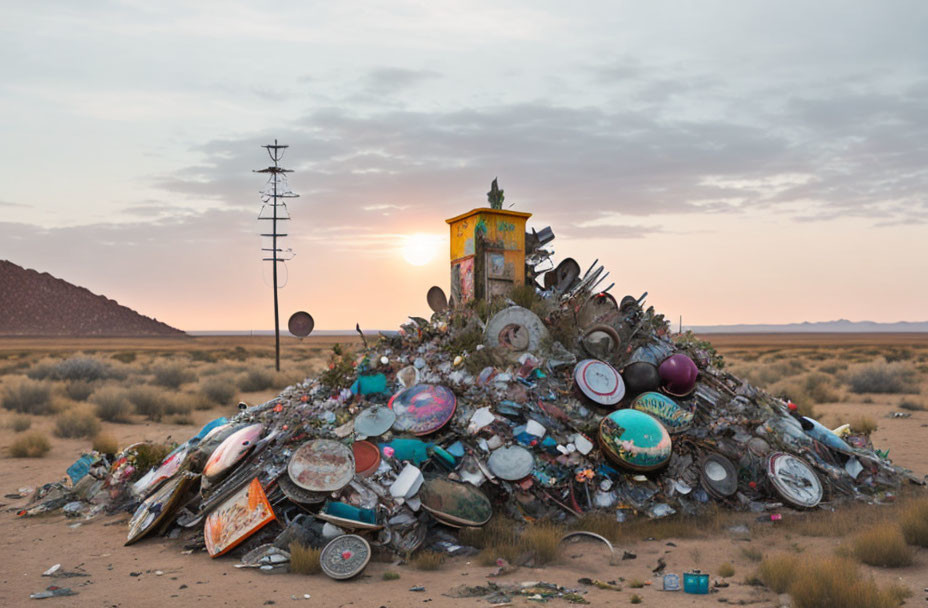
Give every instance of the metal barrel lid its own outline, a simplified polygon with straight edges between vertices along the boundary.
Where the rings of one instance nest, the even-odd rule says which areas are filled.
[[[536,315],[528,309],[518,306],[510,306],[492,316],[485,327],[485,345],[494,348],[498,347],[515,352],[533,352],[538,350],[542,342],[549,334],[544,322]]]
[[[799,508],[811,508],[816,506],[821,500],[823,496],[823,488],[820,480],[812,468],[803,460],[791,454],[780,452],[775,452],[769,456],[767,463],[767,475],[777,493],[788,503]]]
[[[320,555],[320,564],[324,573],[331,578],[338,580],[349,579],[361,573],[369,562],[371,555],[371,547],[363,537],[351,534],[337,537],[331,541],[325,546]]]
[[[278,485],[285,496],[296,503],[305,504],[322,504],[326,499],[329,493],[323,492],[312,492],[304,489],[299,486],[290,478],[288,473],[284,473],[277,480]]]
[[[396,415],[394,411],[388,407],[379,405],[375,405],[359,413],[355,419],[354,424],[354,429],[356,433],[371,437],[376,437],[381,435],[390,429],[396,420]]]
[[[431,310],[436,313],[442,312],[448,308],[448,303],[447,298],[443,290],[437,286],[433,286],[428,290],[427,297],[427,302]]]
[[[350,482],[355,473],[355,463],[352,450],[339,442],[325,439],[317,439],[305,443],[293,453],[288,466],[288,474],[296,485],[312,492],[327,492],[339,490]]]
[[[594,359],[586,359],[577,363],[574,370],[574,378],[577,386],[583,395],[598,404],[608,406],[617,404],[625,396],[625,385],[620,375],[610,364]]]
[[[553,271],[555,280],[554,285],[559,292],[567,291],[578,279],[581,273],[581,269],[578,262],[572,258],[564,258]]]
[[[436,431],[443,427],[452,417],[456,408],[456,396],[449,388],[439,385],[420,384],[400,391],[391,397],[388,405],[396,415],[396,419],[391,428],[399,432],[409,432],[416,435],[425,435]]]
[[[530,475],[534,468],[534,457],[530,451],[520,446],[515,445],[499,448],[492,452],[487,462],[487,466],[494,476],[509,481],[517,481]]]
[[[725,498],[735,494],[738,487],[737,469],[730,460],[719,454],[709,454],[703,458],[700,464],[700,478],[703,486],[708,493],[718,498]]]
[[[292,335],[303,338],[307,336],[314,330],[314,319],[308,312],[300,311],[291,315],[288,321],[288,329]]]

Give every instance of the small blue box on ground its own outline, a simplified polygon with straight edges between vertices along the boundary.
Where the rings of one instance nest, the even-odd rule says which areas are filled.
[[[684,592],[692,594],[708,594],[709,590],[709,574],[701,573],[698,569],[692,572],[684,572]]]

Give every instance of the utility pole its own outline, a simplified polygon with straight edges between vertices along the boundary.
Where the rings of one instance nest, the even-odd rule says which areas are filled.
[[[274,144],[261,146],[266,149],[274,165],[254,172],[269,174],[268,182],[260,192],[263,205],[257,220],[272,221],[271,233],[262,233],[261,238],[271,238],[271,247],[262,247],[262,251],[270,251],[270,257],[264,257],[262,261],[271,261],[273,270],[273,286],[275,341],[275,354],[276,370],[280,372],[280,341],[278,295],[278,263],[287,261],[293,257],[292,249],[284,250],[278,247],[278,239],[286,237],[287,233],[278,233],[277,222],[290,220],[289,212],[283,199],[300,196],[291,191],[286,179],[286,173],[293,172],[278,165],[289,145],[279,145],[275,138]],[[270,206],[270,216],[266,215]]]

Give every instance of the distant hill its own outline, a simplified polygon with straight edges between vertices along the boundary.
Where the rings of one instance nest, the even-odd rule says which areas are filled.
[[[928,322],[907,322],[881,323],[869,321],[854,322],[844,319],[834,321],[820,322],[807,322],[787,324],[747,324],[704,326],[684,326],[684,329],[690,329],[697,333],[847,333],[915,333],[928,332]]]
[[[149,317],[140,314],[107,298],[47,274],[24,268],[5,260],[0,260],[0,336],[19,336],[32,337],[55,336],[98,336],[102,337],[171,336],[186,335],[182,331]]]

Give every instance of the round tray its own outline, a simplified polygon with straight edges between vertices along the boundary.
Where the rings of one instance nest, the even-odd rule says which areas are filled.
[[[443,427],[453,416],[456,406],[456,398],[453,392],[445,386],[421,384],[400,391],[391,398],[388,405],[396,415],[396,419],[392,426],[393,430],[400,432],[407,432],[417,435],[425,435],[436,431]]]
[[[577,386],[583,395],[599,405],[610,406],[617,404],[625,395],[625,386],[620,374],[610,364],[594,359],[585,359],[576,364],[574,371],[574,378]]]
[[[338,580],[349,579],[361,573],[369,562],[371,555],[371,547],[365,539],[356,535],[342,535],[332,540],[325,546],[320,555],[320,564],[324,573],[331,578]]]
[[[349,483],[355,473],[355,463],[352,450],[339,442],[325,439],[315,439],[304,444],[294,452],[288,466],[288,473],[291,479],[297,486],[312,492],[330,492],[340,489]]]

